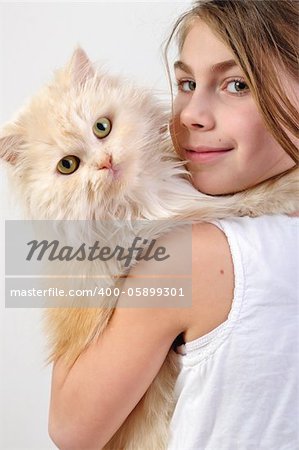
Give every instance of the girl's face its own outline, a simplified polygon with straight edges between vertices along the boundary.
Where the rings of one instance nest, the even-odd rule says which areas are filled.
[[[178,92],[174,102],[174,116],[171,128],[175,148],[182,159],[188,160],[187,166],[193,177],[193,184],[202,192],[213,195],[237,192],[257,184],[294,166],[294,162],[267,130],[260,114],[248,88],[242,71],[234,60],[232,52],[225,46],[204,22],[197,20],[188,33],[183,46],[179,61],[175,62],[175,73],[178,84]]]

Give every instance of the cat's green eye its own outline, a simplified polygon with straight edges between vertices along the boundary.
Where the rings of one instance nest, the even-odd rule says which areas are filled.
[[[93,126],[93,132],[97,138],[103,138],[109,135],[110,132],[112,127],[111,121],[107,118],[103,117],[98,119],[97,119]]]
[[[57,170],[62,174],[66,175],[74,173],[78,168],[80,164],[80,159],[77,157],[72,155],[68,155],[60,160],[57,165]]]

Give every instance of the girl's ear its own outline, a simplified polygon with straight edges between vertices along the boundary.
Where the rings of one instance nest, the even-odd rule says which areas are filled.
[[[24,139],[23,136],[17,134],[13,134],[1,135],[0,133],[0,158],[5,161],[13,165],[15,164],[18,156],[18,151],[24,143]]]
[[[69,74],[71,78],[71,82],[76,85],[83,86],[88,79],[94,76],[95,72],[92,66],[92,64],[84,50],[82,48],[78,47],[74,52],[69,63],[67,67]]]

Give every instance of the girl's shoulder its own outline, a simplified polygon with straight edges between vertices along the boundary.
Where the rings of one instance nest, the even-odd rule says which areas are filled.
[[[132,273],[132,277],[151,279],[154,287],[162,289],[166,287],[183,293],[184,297],[171,298],[162,296],[160,300],[160,306],[175,307],[167,320],[173,317],[186,342],[193,340],[211,331],[226,320],[230,311],[233,299],[234,285],[234,270],[232,257],[229,244],[225,234],[217,225],[210,223],[199,223],[191,226],[187,225],[172,231],[158,240],[159,246],[165,249],[169,258],[162,262],[154,261],[138,264]]]
[[[179,334],[183,333],[186,341],[194,339],[210,331],[226,320],[232,304],[234,285],[234,274],[233,263],[229,245],[225,233],[215,225],[211,223],[201,223],[183,226],[174,229],[157,240],[156,248],[163,249],[163,258],[153,258],[148,261],[142,260],[131,270],[124,286],[126,292],[133,292],[139,296],[122,295],[118,302],[118,306],[150,308],[156,308],[161,311],[165,311],[168,326]]]
[[[187,328],[184,334],[185,342],[194,340],[206,334],[214,329],[226,320],[230,311],[232,305],[234,290],[234,268],[229,244],[225,233],[218,227],[211,223],[193,225],[192,230],[192,307],[187,318]]]
[[[266,289],[267,282],[270,286],[275,277],[287,277],[292,278],[298,256],[298,243],[299,221],[297,214],[289,215],[278,214],[274,215],[264,215],[257,217],[235,217],[227,219],[217,220],[212,223],[194,225],[192,232],[192,289],[192,307],[187,318],[187,328],[185,334],[185,343],[194,340],[213,330],[227,320],[232,307],[237,288],[240,297],[245,293],[246,286],[260,285],[261,289]],[[262,271],[257,269],[263,267]]]

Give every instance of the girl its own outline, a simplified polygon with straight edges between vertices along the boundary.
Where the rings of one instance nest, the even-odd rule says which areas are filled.
[[[49,431],[53,440],[61,450],[98,450],[106,444],[140,400],[160,368],[173,342],[179,335],[182,339],[177,349],[181,363],[181,370],[176,386],[177,403],[171,423],[169,450],[293,449],[298,447],[298,433],[293,418],[298,416],[297,367],[298,286],[296,282],[296,252],[298,248],[298,211],[294,211],[293,217],[280,214],[255,218],[245,217],[194,225],[192,231],[192,306],[188,308],[118,308],[103,335],[80,356],[68,373],[59,359],[53,370]],[[296,117],[298,108],[297,57],[298,3],[290,0],[266,1],[211,0],[196,3],[193,8],[179,19],[172,34],[178,31],[180,57],[174,66],[178,89],[174,103],[171,130],[176,151],[187,163],[194,185],[201,191],[211,195],[225,195],[249,189],[260,183],[274,183],[281,177],[298,176],[298,139]],[[138,277],[147,273],[160,273],[158,262],[140,262],[126,282],[126,288],[136,286]],[[161,240],[161,245],[166,248],[183,238],[184,229]]]

